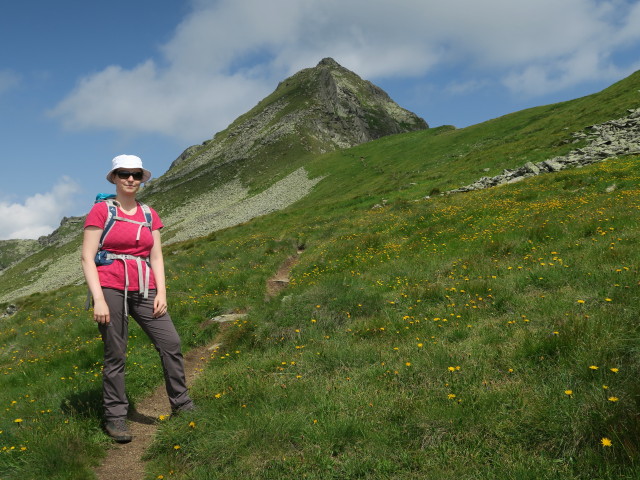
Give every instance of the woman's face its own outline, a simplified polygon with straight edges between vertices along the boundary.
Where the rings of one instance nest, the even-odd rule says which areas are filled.
[[[115,181],[117,191],[126,194],[134,194],[139,190],[142,180],[143,173],[142,169],[131,168],[133,169],[120,168],[113,173],[113,177]]]

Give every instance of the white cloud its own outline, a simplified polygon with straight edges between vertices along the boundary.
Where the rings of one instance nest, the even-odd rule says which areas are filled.
[[[634,69],[630,64],[616,65],[613,54],[619,49],[632,47],[640,43],[640,6],[633,0],[538,0],[534,2],[515,2],[511,0],[459,0],[447,2],[432,0],[400,0],[393,2],[354,0],[192,0],[193,10],[177,27],[172,38],[159,51],[159,58],[142,59],[139,65],[128,70],[115,65],[83,78],[72,92],[51,111],[69,128],[106,128],[130,133],[157,132],[195,142],[208,138],[273,90],[278,81],[302,68],[313,66],[323,57],[330,56],[367,79],[425,76],[444,68],[457,71],[462,78],[450,83],[460,88],[473,86],[463,78],[473,71],[476,86],[502,84],[517,95],[542,95],[589,81],[618,78]]]
[[[73,129],[90,128],[103,128],[119,130],[126,132],[157,132],[193,141],[209,138],[216,130],[227,126],[218,124],[217,119],[234,117],[238,108],[248,109],[256,103],[254,99],[256,92],[264,96],[268,92],[259,82],[237,75],[204,75],[199,72],[170,70],[161,72],[154,62],[150,60],[131,70],[125,70],[117,66],[111,66],[99,73],[84,79],[72,93],[57,106],[53,113],[62,116],[66,126]]]
[[[50,192],[42,194],[36,194],[28,198],[22,203],[12,203],[5,201],[0,201],[0,239],[36,239],[41,236],[49,234],[59,226],[59,220],[67,211],[71,210],[74,204],[74,196],[80,192],[80,186],[68,177],[62,177],[54,186]]]
[[[455,95],[464,95],[475,92],[487,86],[487,82],[474,79],[464,81],[459,81],[455,80],[453,81],[445,87],[445,91],[450,94]]]
[[[20,79],[20,75],[10,70],[0,70],[0,95],[5,93],[19,85]]]

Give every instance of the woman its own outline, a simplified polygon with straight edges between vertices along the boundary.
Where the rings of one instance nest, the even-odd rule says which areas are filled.
[[[168,397],[173,412],[191,410],[195,407],[187,392],[180,339],[167,311],[164,265],[159,230],[164,226],[156,212],[135,199],[142,182],[148,181],[152,174],[143,167],[141,158],[131,155],[119,155],[112,160],[112,167],[106,178],[117,187],[115,200],[97,202],[85,219],[82,252],[82,264],[84,275],[93,299],[93,318],[97,323],[104,343],[103,398],[106,433],[120,443],[131,442],[132,436],[126,422],[128,403],[125,391],[125,364],[128,335],[128,314],[134,318],[149,337],[160,354]],[[108,233],[102,239],[110,209],[117,214]]]

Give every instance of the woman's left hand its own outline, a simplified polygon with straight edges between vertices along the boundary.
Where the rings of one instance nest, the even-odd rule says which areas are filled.
[[[153,314],[154,318],[162,317],[167,311],[167,305],[166,296],[159,294],[157,294],[154,300],[154,309]]]

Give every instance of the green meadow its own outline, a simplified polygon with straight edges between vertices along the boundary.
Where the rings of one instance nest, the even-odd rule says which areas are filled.
[[[640,155],[611,159],[583,168],[538,176],[515,184],[464,194],[437,194],[531,161],[538,161],[571,151],[570,133],[625,114],[627,108],[638,107],[639,73],[597,95],[516,113],[462,130],[445,127],[395,136],[311,159],[305,166],[312,176],[323,178],[311,194],[288,209],[197,239],[164,248],[171,312],[187,351],[223,335],[223,346],[215,351],[191,390],[199,410],[160,422],[157,436],[147,454],[147,479],[637,479],[640,475],[638,268],[640,261]],[[17,315],[0,320],[0,479],[89,479],[111,442],[101,430],[101,340],[84,306],[86,288],[74,286],[21,298]],[[132,321],[127,383],[133,406],[163,380],[156,352]],[[265,296],[266,282],[289,256],[299,255],[287,288],[272,298]],[[223,330],[201,324],[215,315],[237,311],[249,315]]]

